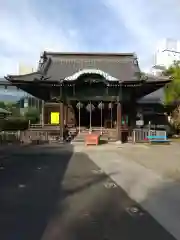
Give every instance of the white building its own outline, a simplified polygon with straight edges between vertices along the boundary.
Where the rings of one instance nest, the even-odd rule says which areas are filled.
[[[19,67],[18,71],[19,69],[18,74],[21,75],[22,75],[34,72],[34,70],[32,66],[30,66],[23,64],[22,65],[20,62]]]
[[[164,39],[158,43],[157,49],[154,56],[154,62],[152,70],[152,73],[157,75],[158,74],[159,74],[165,69],[169,67],[175,61],[180,61],[180,41],[171,39]]]

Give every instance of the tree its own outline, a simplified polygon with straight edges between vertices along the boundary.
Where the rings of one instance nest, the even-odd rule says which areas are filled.
[[[21,116],[20,109],[16,102],[5,102],[5,109],[10,112],[11,112],[12,116],[15,117],[20,117]]]
[[[166,106],[168,105],[172,105],[175,107],[172,109],[171,116],[171,121],[176,129],[180,130],[180,61],[176,62],[174,62],[164,73],[165,76],[167,76],[171,77],[172,81],[165,86],[165,92],[164,90],[165,96],[164,102]]]
[[[25,113],[24,117],[33,124],[38,123],[40,119],[40,111],[39,113],[38,109],[34,108],[29,108]]]
[[[174,64],[169,67],[164,73],[165,76],[167,76],[171,77],[172,81],[168,84],[165,87],[165,103],[166,105],[173,104],[179,105],[180,101],[180,61],[176,62],[174,62]]]
[[[4,101],[0,101],[0,108],[5,109],[6,109],[6,105],[5,105]]]

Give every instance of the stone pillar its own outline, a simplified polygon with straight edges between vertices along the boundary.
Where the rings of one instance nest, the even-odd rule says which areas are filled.
[[[117,131],[117,141],[118,143],[122,143],[122,108],[121,103],[119,100],[117,103],[117,127],[116,125]]]
[[[60,139],[63,140],[64,126],[64,103],[62,102],[60,102],[60,120],[59,118],[60,122]]]

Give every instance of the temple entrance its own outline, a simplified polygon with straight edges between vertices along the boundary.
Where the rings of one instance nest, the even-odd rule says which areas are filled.
[[[72,104],[74,110],[76,122],[76,126],[80,128],[92,129],[95,128],[114,128],[116,123],[117,116],[116,112],[116,104],[111,103],[107,102],[97,101],[84,101],[82,102],[77,102]]]

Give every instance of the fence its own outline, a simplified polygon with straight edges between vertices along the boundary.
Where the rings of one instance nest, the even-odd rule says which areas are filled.
[[[4,131],[0,132],[0,144],[19,143],[35,143],[39,142],[43,143],[53,141],[59,141],[60,139],[60,132],[58,131],[51,131],[33,130],[27,130],[25,131]]]
[[[10,131],[12,132],[6,131],[0,132],[0,144],[17,143],[33,143],[42,142],[40,143],[47,142],[63,140],[60,137],[60,131],[54,130],[46,130],[46,131],[34,129],[35,130],[17,131]],[[161,136],[166,137],[166,131],[160,130],[139,129],[138,129],[134,129],[132,135],[132,142],[134,143],[138,143],[147,142],[148,135],[149,136]]]
[[[0,132],[0,142],[1,144],[12,143],[16,143],[20,142],[20,131],[4,131]]]
[[[52,130],[45,130],[47,131],[39,130],[25,130],[27,131],[22,131],[20,134],[20,141],[24,143],[34,142],[38,142],[37,141],[42,143],[43,142],[47,142],[63,140],[60,137],[60,131]]]
[[[133,130],[132,139],[133,143],[140,143],[147,142],[148,136],[161,136],[166,137],[166,131],[162,130],[157,130],[141,129],[135,129]]]

